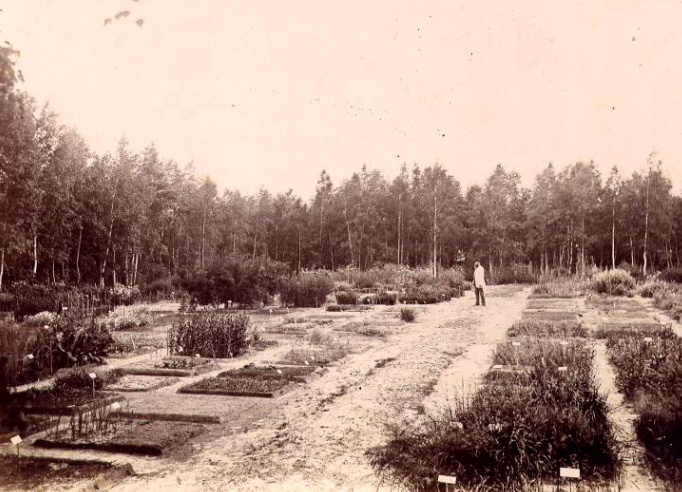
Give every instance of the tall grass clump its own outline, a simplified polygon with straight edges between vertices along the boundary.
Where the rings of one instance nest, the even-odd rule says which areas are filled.
[[[400,309],[400,314],[399,316],[402,321],[409,322],[414,322],[416,318],[416,313],[414,309],[404,307]]]
[[[327,295],[333,291],[334,285],[330,276],[324,273],[310,273],[302,273],[289,277],[284,277],[280,278],[278,289],[281,297],[281,301],[283,305],[297,307],[321,307],[325,302]]]
[[[585,282],[576,277],[558,277],[560,278],[541,279],[540,283],[534,286],[531,293],[531,298],[576,298],[584,293],[586,286]]]
[[[605,400],[596,392],[592,371],[592,353],[576,343],[568,346],[540,342],[523,350],[505,344],[497,348],[496,363],[510,363],[518,361],[529,366],[529,372],[522,384],[496,385],[483,386],[473,397],[457,401],[448,411],[431,419],[421,426],[391,427],[388,443],[368,451],[369,460],[382,478],[394,484],[416,491],[436,490],[438,474],[457,476],[457,484],[467,489],[494,491],[513,491],[541,489],[544,484],[558,483],[559,467],[580,467],[582,479],[592,484],[613,480],[619,472],[618,445],[609,420]],[[561,366],[568,366],[568,371],[559,371]]]
[[[682,489],[682,340],[670,331],[664,336],[652,336],[648,337],[634,336],[618,338],[614,337],[610,338],[607,343],[609,358],[616,371],[616,383],[619,388],[634,405],[638,416],[635,422],[636,435],[645,448],[645,460],[654,475],[671,486],[673,491]]]
[[[660,290],[654,294],[653,298],[655,307],[667,312],[674,319],[679,321],[682,317],[682,289],[677,289],[669,288]]]
[[[596,273],[592,278],[590,284],[590,288],[595,292],[599,294],[605,294],[619,296],[631,296],[636,286],[634,278],[629,273],[624,270],[618,269],[613,269]]]
[[[200,311],[190,311],[173,323],[168,332],[168,348],[171,353],[176,354],[217,358],[236,357],[248,343],[253,335],[254,331],[249,317],[243,314],[231,312],[220,312],[214,309],[209,309]]]
[[[638,284],[636,288],[636,293],[642,297],[647,298],[653,298],[655,294],[661,291],[669,289],[669,284],[657,278],[651,278],[643,282]]]

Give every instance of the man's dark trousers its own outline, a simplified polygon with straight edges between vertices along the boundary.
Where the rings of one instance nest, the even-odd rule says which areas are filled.
[[[484,307],[485,305],[485,300],[484,289],[482,288],[475,288],[476,302],[476,306],[480,305],[479,304],[479,296],[480,298],[480,302]]]

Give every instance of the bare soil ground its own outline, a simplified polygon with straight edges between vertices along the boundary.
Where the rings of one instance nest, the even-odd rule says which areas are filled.
[[[365,313],[356,313],[352,320],[380,326],[383,319],[393,332],[386,340],[363,337],[364,345],[334,366],[322,377],[278,399],[266,400],[171,394],[173,386],[154,392],[158,405],[175,406],[175,399],[204,398],[207,406],[222,407],[222,414],[230,427],[229,434],[200,442],[194,455],[186,461],[158,471],[149,476],[132,477],[117,486],[115,490],[155,490],[167,487],[177,490],[292,490],[376,490],[380,486],[364,455],[366,449],[384,442],[385,426],[423,417],[425,411],[438,412],[438,402],[447,399],[455,387],[471,387],[489,366],[494,344],[503,338],[511,321],[520,317],[529,290],[516,287],[490,287],[487,307],[474,307],[472,295],[436,306],[420,307],[416,323],[393,326],[398,307],[378,307]],[[272,358],[271,352],[260,354],[255,358]],[[148,403],[150,399],[139,395]]]

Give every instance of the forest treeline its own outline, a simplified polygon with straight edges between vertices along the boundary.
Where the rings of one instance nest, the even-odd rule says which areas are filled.
[[[671,185],[654,153],[643,157],[643,172],[622,177],[616,168],[603,177],[593,163],[574,163],[558,169],[551,164],[536,177],[532,190],[521,186],[519,174],[499,165],[483,184],[463,190],[458,180],[441,165],[402,167],[398,175],[390,178],[365,167],[338,184],[323,170],[319,176],[315,196],[307,201],[289,192],[275,195],[263,189],[254,196],[227,189],[221,194],[211,178],[198,179],[192,168],[161,157],[153,145],[137,152],[122,138],[114,153],[96,154],[76,130],[65,127],[48,107],[38,108],[32,98],[16,87],[21,77],[14,64],[12,48],[1,47],[0,58],[0,288],[16,280],[99,284],[104,285],[170,282],[205,271],[231,254],[286,262],[292,272],[307,268],[370,267],[387,263],[440,268],[479,258],[492,271],[510,264],[531,263],[536,271],[551,269],[579,271],[590,265],[605,267],[625,263],[645,271],[680,266],[682,230],[682,198],[673,194]]]

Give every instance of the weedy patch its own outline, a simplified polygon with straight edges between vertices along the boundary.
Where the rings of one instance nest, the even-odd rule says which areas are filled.
[[[524,336],[537,337],[554,337],[558,338],[581,337],[587,337],[590,331],[578,321],[552,321],[536,319],[525,319],[515,322],[509,329],[507,334],[511,337],[520,337]]]

